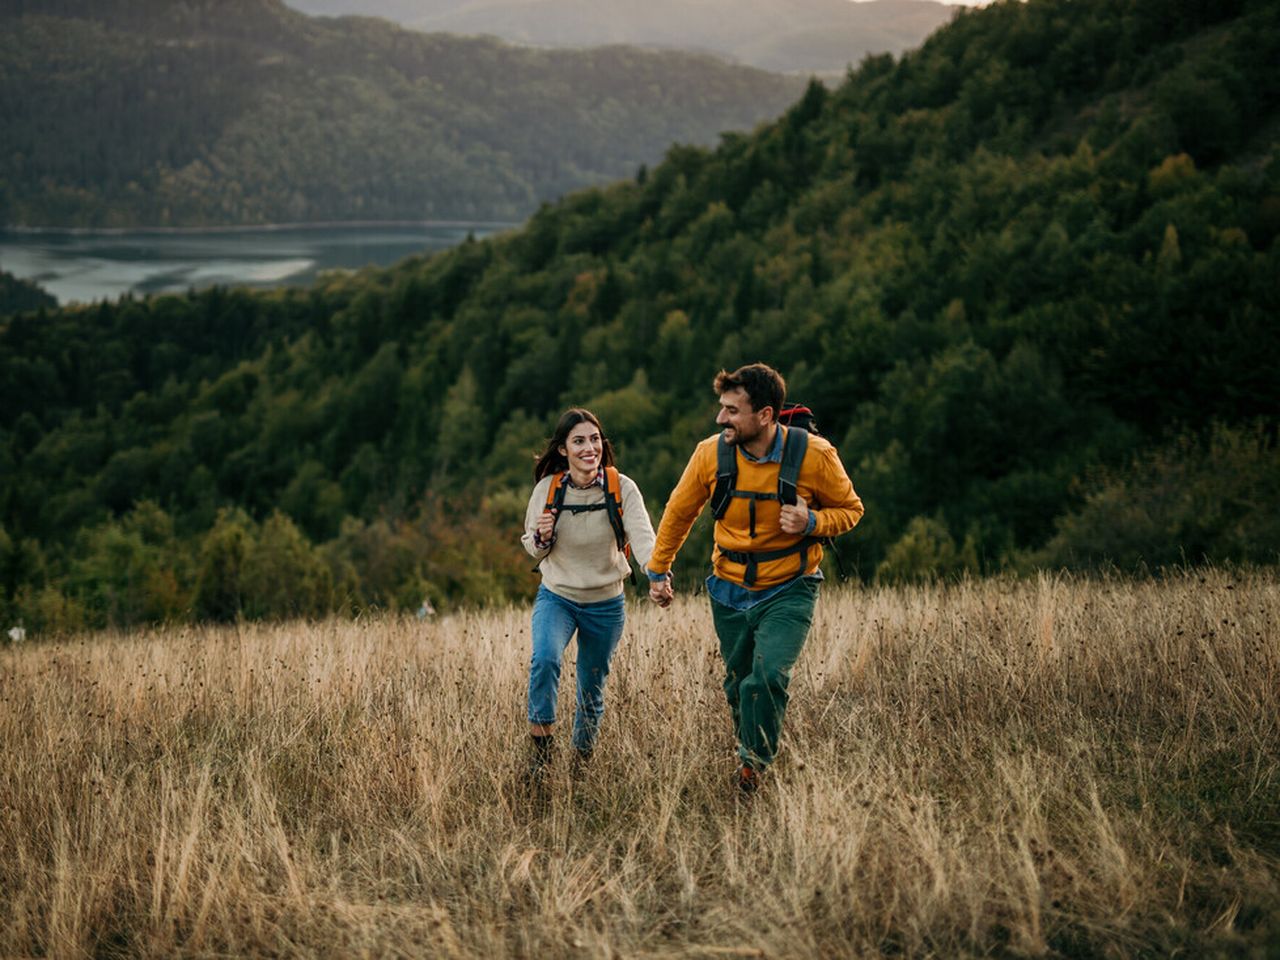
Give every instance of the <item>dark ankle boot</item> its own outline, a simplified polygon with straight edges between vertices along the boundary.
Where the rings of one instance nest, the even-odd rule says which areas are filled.
[[[549,734],[540,736],[535,734],[531,738],[531,746],[529,756],[528,776],[531,781],[537,781],[542,779],[554,755],[554,743],[553,736]]]

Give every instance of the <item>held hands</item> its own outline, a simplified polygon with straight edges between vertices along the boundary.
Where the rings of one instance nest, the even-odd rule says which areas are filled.
[[[803,534],[807,531],[809,520],[809,511],[807,503],[803,497],[797,494],[797,502],[793,505],[785,505],[781,506],[780,525],[782,531],[788,534]]]
[[[668,607],[673,600],[674,592],[670,575],[663,579],[655,581],[650,579],[649,595],[651,600],[664,608]]]

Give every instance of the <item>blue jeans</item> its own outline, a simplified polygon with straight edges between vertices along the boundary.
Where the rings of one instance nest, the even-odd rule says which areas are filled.
[[[530,724],[547,725],[555,722],[562,656],[576,630],[578,637],[576,669],[577,695],[572,744],[579,750],[588,751],[593,747],[604,711],[604,689],[612,656],[622,633],[625,617],[624,596],[593,603],[578,603],[560,596],[540,585],[535,601],[532,616],[532,647],[528,695]]]

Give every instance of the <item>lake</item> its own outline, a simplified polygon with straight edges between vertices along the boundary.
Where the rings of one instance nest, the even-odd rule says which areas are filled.
[[[0,231],[0,269],[38,283],[63,303],[113,299],[125,293],[145,294],[222,285],[263,287],[310,284],[320,271],[389,265],[409,255],[447,248],[463,241],[469,232],[477,238],[510,228],[515,224],[446,223],[435,224],[249,228],[167,231]]]

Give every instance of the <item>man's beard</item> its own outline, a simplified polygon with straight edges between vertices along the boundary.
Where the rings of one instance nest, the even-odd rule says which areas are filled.
[[[733,428],[733,438],[725,437],[726,443],[732,446],[745,446],[761,436],[764,431],[764,427],[758,427],[755,432],[749,435],[745,434],[740,428]]]

